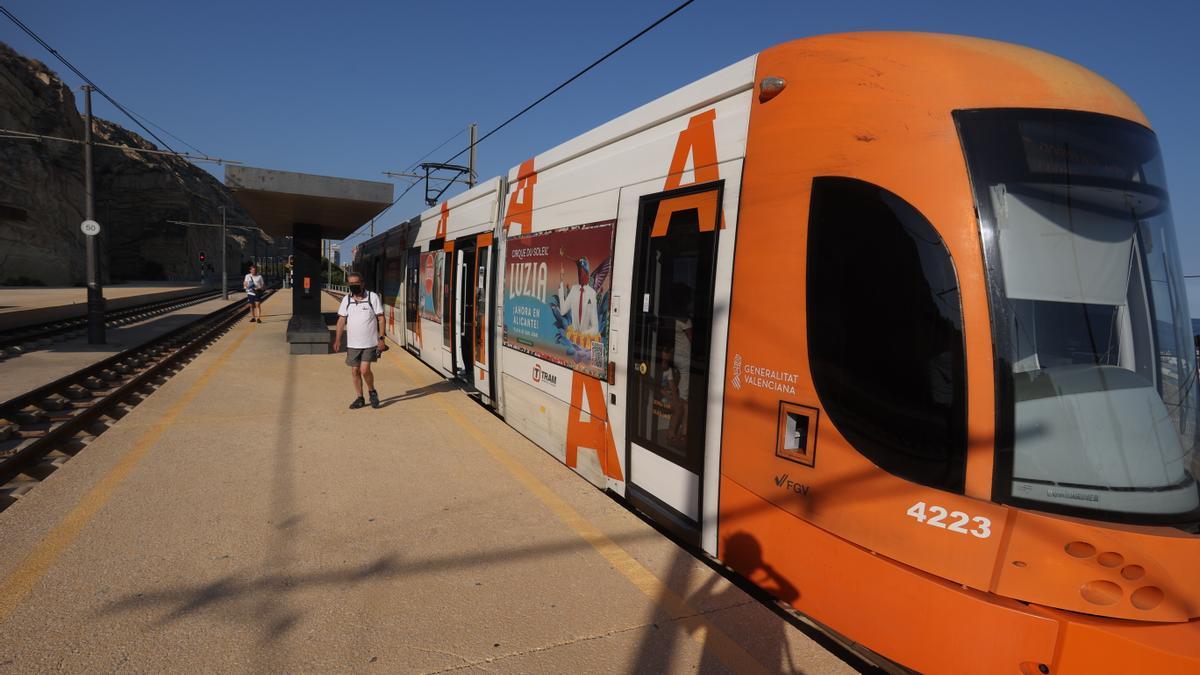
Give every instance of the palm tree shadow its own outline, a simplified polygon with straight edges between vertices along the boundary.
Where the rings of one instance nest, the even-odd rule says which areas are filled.
[[[291,594],[313,588],[326,587],[344,588],[368,582],[394,578],[406,573],[399,554],[391,553],[364,565],[335,570],[293,574],[271,570],[257,576],[236,574],[228,575],[203,585],[132,594],[111,603],[99,613],[106,614],[135,611],[147,607],[171,608],[154,623],[159,627],[185,619],[210,608],[217,608],[237,619],[258,617],[262,630],[262,642],[272,642],[282,637],[300,622],[301,616],[298,612],[288,609],[286,599]]]

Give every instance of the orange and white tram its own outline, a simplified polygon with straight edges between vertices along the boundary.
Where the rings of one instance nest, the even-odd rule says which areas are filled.
[[[868,33],[808,38],[772,47],[606,123],[430,209],[359,246],[355,263],[386,302],[388,336],[448,378],[459,378],[515,428],[596,486],[610,491],[832,630],[900,664],[920,671],[1021,673],[1200,672],[1200,560],[1196,368],[1184,288],[1158,143],[1141,109],[1115,86],[1080,66],[1035,50],[979,39],[932,34]]]

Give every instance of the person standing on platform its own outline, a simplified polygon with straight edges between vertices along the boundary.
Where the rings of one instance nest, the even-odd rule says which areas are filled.
[[[353,382],[357,397],[349,407],[354,410],[363,407],[365,403],[363,396],[363,384],[365,380],[372,408],[379,408],[380,404],[370,364],[378,359],[381,352],[386,349],[384,334],[384,315],[381,301],[377,293],[365,291],[362,276],[356,273],[349,273],[348,278],[350,293],[343,297],[338,309],[338,317],[333,348],[336,353],[340,350],[343,331],[347,334],[347,352],[346,363],[350,366]]]
[[[265,287],[265,283],[262,276],[258,274],[256,265],[251,265],[248,273],[244,278],[243,286],[247,294],[247,299],[252,311],[252,316],[249,322],[256,322],[261,324],[261,303]]]

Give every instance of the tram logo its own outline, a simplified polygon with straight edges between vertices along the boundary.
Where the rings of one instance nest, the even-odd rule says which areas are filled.
[[[552,386],[556,386],[557,382],[556,376],[549,372],[542,369],[540,365],[535,363],[532,372],[532,378],[535,383],[543,381]]]
[[[799,483],[791,479],[788,473],[784,473],[773,478],[777,487],[781,488],[788,492],[793,492],[807,497],[811,486],[805,484]]]

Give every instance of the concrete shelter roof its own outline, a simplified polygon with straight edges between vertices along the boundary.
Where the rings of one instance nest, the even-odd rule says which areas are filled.
[[[266,233],[275,236],[292,234],[294,224],[301,223],[320,226],[322,239],[342,239],[390,205],[393,198],[393,186],[389,183],[323,176],[243,166],[225,166],[225,183],[239,203],[243,206]]]

